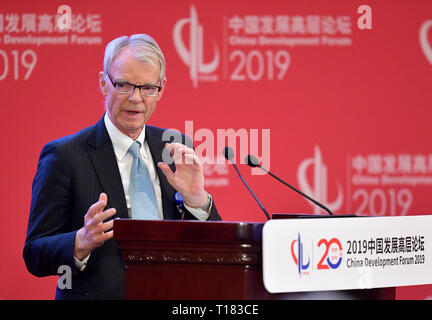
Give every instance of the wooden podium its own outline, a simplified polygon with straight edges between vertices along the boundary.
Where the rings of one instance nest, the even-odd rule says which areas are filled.
[[[264,287],[262,276],[262,230],[265,223],[221,222],[177,221],[149,221],[125,219],[116,219],[114,223],[114,237],[117,241],[125,264],[126,292],[126,299],[225,300],[253,299],[257,300],[278,299],[308,299],[316,297],[306,293],[270,294]],[[350,290],[335,292],[321,292],[318,298],[367,299],[395,299],[395,288],[384,289]]]

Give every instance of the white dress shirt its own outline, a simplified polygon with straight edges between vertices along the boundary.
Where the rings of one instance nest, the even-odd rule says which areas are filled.
[[[125,194],[126,201],[129,217],[132,217],[131,212],[130,199],[129,192],[130,176],[133,160],[133,156],[128,151],[134,140],[124,134],[116,127],[112,123],[106,113],[104,119],[105,125],[113,145],[114,152],[116,156],[118,166]],[[147,143],[145,140],[145,126],[136,140],[141,144],[140,151],[141,156],[148,168],[153,187],[155,198],[157,205],[158,215],[160,220],[163,220],[162,201],[159,178],[156,171],[152,156]]]
[[[118,165],[125,195],[129,217],[132,217],[131,210],[129,192],[130,176],[133,160],[133,156],[128,151],[134,140],[121,132],[118,128],[114,126],[106,113],[104,117],[104,122],[109,135],[112,142]],[[148,168],[153,186],[154,193],[157,204],[158,215],[160,220],[163,220],[162,199],[159,179],[147,141],[145,139],[145,126],[136,140],[136,141],[140,142],[140,153]],[[210,205],[207,210],[192,208],[184,204],[187,210],[198,219],[203,221],[208,219],[212,204],[210,200]],[[79,270],[83,271],[90,256],[90,254],[81,261],[75,258],[75,264]]]

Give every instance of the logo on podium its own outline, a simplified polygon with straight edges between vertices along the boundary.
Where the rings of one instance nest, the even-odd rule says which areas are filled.
[[[298,235],[298,239],[292,241],[291,246],[291,251],[292,257],[295,263],[298,267],[298,273],[300,277],[303,275],[308,275],[309,273],[308,269],[311,267],[311,260],[309,255],[304,248],[304,245],[301,240],[300,233]]]

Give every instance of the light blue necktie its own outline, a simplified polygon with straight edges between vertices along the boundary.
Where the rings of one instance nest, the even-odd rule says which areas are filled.
[[[159,220],[154,193],[152,183],[147,165],[145,163],[140,154],[140,148],[141,144],[136,140],[131,146],[128,151],[134,158],[133,160],[130,178],[129,192],[132,215],[132,219],[155,220]]]

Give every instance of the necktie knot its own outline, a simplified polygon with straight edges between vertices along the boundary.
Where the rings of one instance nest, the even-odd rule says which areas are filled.
[[[140,146],[141,146],[140,142],[136,141],[135,140],[128,150],[129,153],[135,158],[140,158]]]

